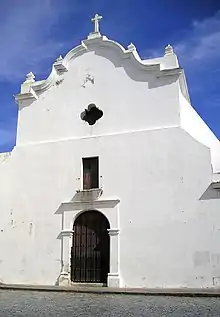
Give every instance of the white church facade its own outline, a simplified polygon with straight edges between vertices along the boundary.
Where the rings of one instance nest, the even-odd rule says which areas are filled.
[[[144,288],[219,287],[220,283],[220,142],[191,106],[184,73],[171,46],[166,46],[164,57],[141,60],[134,45],[130,44],[126,49],[119,44],[100,34],[99,29],[100,16],[95,15],[95,31],[64,57],[59,57],[52,66],[52,71],[47,79],[36,82],[31,72],[21,86],[21,92],[15,97],[18,108],[17,140],[12,152],[0,154],[0,204],[1,216],[0,239],[0,282],[7,284],[70,285],[81,283],[101,284],[111,287]]]

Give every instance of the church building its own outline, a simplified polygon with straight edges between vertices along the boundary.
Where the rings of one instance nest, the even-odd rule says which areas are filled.
[[[92,20],[95,27],[92,33],[64,57],[60,56],[53,64],[51,73],[47,79],[36,81],[32,71],[27,75],[15,100],[18,107],[18,119],[16,144],[11,153],[0,153],[0,207],[1,213],[0,236],[0,283],[9,284],[55,285],[101,285],[109,287],[138,288],[173,288],[220,287],[220,142],[192,107],[183,70],[171,45],[167,46],[162,57],[143,60],[132,43],[125,48],[100,33],[99,24],[102,17],[97,14]]]

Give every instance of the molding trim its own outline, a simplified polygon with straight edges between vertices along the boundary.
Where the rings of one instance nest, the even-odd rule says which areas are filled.
[[[220,182],[215,182],[211,183],[212,188],[218,190],[220,190]]]
[[[109,228],[111,229],[106,229],[108,230],[109,236],[117,236],[119,234],[120,230],[121,229],[115,228]]]
[[[101,200],[93,201],[81,201],[63,202],[61,204],[62,208],[62,212],[67,211],[81,210],[94,209],[113,208],[121,201],[118,199],[99,199]]]
[[[180,128],[180,126],[176,125],[169,125],[171,126],[159,127],[149,128],[123,131],[113,132],[111,133],[95,134],[87,136],[74,137],[68,138],[62,138],[54,140],[49,139],[49,140],[34,142],[29,142],[17,145],[15,146],[18,147],[22,147],[32,145],[37,145],[49,143],[61,142],[65,141],[66,142],[70,142],[70,141],[86,139],[101,137],[105,137],[121,135],[135,133],[141,133],[154,131],[166,129],[176,128]],[[81,190],[79,189],[78,189],[79,191]]]
[[[108,273],[108,277],[119,277],[119,273]]]
[[[115,288],[120,288],[120,277],[119,273],[108,273],[108,287]]]
[[[211,186],[213,189],[220,190],[220,172],[216,172],[218,173],[213,173],[212,177],[212,181]]]
[[[17,103],[21,102],[25,100],[30,100],[34,101],[38,99],[38,96],[37,95],[33,89],[29,89],[31,90],[27,93],[20,93],[15,96],[15,102]]]
[[[73,236],[74,230],[69,229],[65,229],[61,231],[60,234],[62,237],[66,236],[70,237],[72,234]]]
[[[183,95],[190,104],[191,104],[191,102],[189,94],[187,85],[186,80],[185,73],[183,69],[181,69],[179,80],[180,89]]]
[[[135,67],[141,70],[149,73],[153,73],[160,77],[163,76],[168,76],[179,75],[182,73],[182,69],[178,67],[162,70],[162,63],[152,64],[146,64],[140,57],[134,45],[129,45],[127,49],[126,49],[120,44],[114,41],[110,40],[105,36],[99,36],[101,37],[90,38],[82,41],[81,44],[70,50],[64,58],[59,58],[53,63],[51,72],[47,79],[28,83],[28,85],[26,81],[26,86],[32,88],[37,95],[37,97],[42,93],[47,90],[52,86],[56,84],[57,81],[64,77],[64,73],[68,71],[69,65],[72,60],[84,54],[89,51],[95,51],[96,46],[97,47],[113,49],[119,53],[122,60],[128,60],[133,63]],[[14,97],[18,101],[25,99],[32,99],[32,97],[27,94],[21,93]]]

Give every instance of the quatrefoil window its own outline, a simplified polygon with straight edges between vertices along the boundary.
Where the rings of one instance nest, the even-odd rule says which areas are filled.
[[[89,104],[86,110],[81,113],[81,119],[85,121],[90,125],[94,125],[98,119],[99,120],[103,115],[103,111],[98,108],[95,104]]]

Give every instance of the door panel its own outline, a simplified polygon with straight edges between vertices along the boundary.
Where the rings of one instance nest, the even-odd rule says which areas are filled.
[[[106,283],[109,270],[109,243],[110,245],[109,237],[107,229],[109,229],[109,225],[108,221],[104,215],[97,211],[86,211],[79,216],[76,220],[74,226],[73,242],[71,256],[71,277],[72,281],[76,282],[97,283]]]

